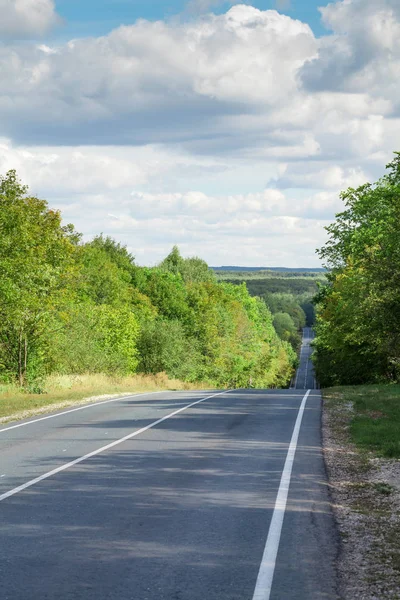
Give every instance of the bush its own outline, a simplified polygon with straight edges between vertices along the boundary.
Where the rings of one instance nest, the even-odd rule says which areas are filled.
[[[64,326],[55,339],[52,346],[53,357],[50,371],[61,373],[108,373],[131,374],[135,373],[139,362],[138,356],[137,343],[139,335],[139,324],[130,308],[115,308],[105,305],[82,304],[70,308],[69,312],[63,315]]]
[[[148,374],[167,373],[169,377],[181,379],[187,381],[195,381],[202,378],[202,366],[203,360],[201,355],[196,349],[196,341],[187,339],[183,324],[176,320],[170,321],[158,319],[154,321],[149,321],[143,324],[138,341],[139,361],[139,371]]]

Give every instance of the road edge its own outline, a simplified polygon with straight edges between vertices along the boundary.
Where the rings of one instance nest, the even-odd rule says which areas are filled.
[[[391,565],[392,555],[397,549],[392,537],[394,529],[400,531],[400,499],[383,494],[377,484],[380,463],[351,443],[349,432],[349,425],[352,418],[352,408],[348,403],[327,401],[322,389],[322,436],[324,460],[327,472],[333,511],[338,533],[338,552],[337,561],[338,589],[340,600],[397,600],[400,596],[400,570],[394,570]],[[400,552],[397,559],[400,568]]]

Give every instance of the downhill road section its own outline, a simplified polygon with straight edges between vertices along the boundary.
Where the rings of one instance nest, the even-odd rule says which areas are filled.
[[[0,430],[0,583],[2,600],[323,600],[337,599],[335,564],[337,542],[321,448],[321,400],[319,391],[289,390],[237,390],[229,392],[170,392],[127,397],[24,422],[5,425]]]
[[[299,365],[294,382],[294,388],[303,390],[312,389],[317,389],[318,385],[315,376],[314,367],[311,359],[312,351],[311,343],[315,337],[315,334],[312,328],[307,327],[303,329],[303,336],[299,359]]]

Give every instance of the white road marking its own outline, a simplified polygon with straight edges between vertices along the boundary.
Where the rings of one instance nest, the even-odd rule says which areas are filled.
[[[298,388],[297,387],[298,378],[301,364],[303,348],[303,344],[304,342],[302,340],[301,350],[300,348],[299,365],[297,370],[295,382],[294,389]]]
[[[310,361],[309,352],[307,355],[306,365],[305,378],[304,385],[304,389],[308,388],[307,387],[307,381],[309,365],[309,359]]]
[[[138,430],[128,435],[109,444],[87,454],[61,466],[36,478],[29,481],[7,492],[0,495],[0,502],[56,474],[72,467],[90,458],[106,451],[153,428],[159,424],[194,406],[207,400],[221,395],[228,394],[231,390],[230,391],[220,392],[206,397],[196,401],[173,412]]]
[[[36,423],[42,421],[58,417],[75,412],[91,408],[96,406],[103,405],[119,401],[129,400],[129,399],[142,396],[149,396],[168,392],[168,390],[163,390],[163,391],[135,394],[127,396],[121,396],[112,399],[94,403],[87,404],[79,407],[43,417],[26,422],[17,424],[6,428],[0,429],[0,434],[7,431]],[[51,406],[48,408],[51,409]]]
[[[307,399],[311,390],[308,390],[302,401],[296,421],[282,475],[267,539],[261,563],[254,593],[253,600],[269,600],[270,598],[276,562],[280,541],[290,484],[292,471],[298,440],[299,434]]]

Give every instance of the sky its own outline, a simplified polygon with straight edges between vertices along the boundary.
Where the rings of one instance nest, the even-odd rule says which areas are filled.
[[[62,211],[64,222],[72,222],[87,240],[102,232],[127,245],[139,264],[156,265],[176,243],[184,256],[199,255],[212,265],[320,267],[315,250],[326,242],[325,228],[343,207],[340,191],[381,177],[400,140],[400,3],[396,0],[343,0],[327,3],[310,0],[270,0],[242,3],[213,0],[177,0],[144,2],[137,0],[0,0],[0,76],[0,175],[13,167],[34,193]]]
[[[122,24],[131,24],[140,19],[154,21],[159,20],[188,19],[211,12],[221,15],[232,7],[233,2],[206,0],[189,2],[185,0],[153,0],[149,2],[141,0],[80,0],[56,0],[56,10],[63,20],[62,28],[53,34],[57,37],[70,38],[84,36],[105,35],[115,28]],[[306,22],[310,25],[317,36],[327,32],[321,21],[318,7],[329,3],[322,0],[259,0],[249,4],[262,11],[276,9],[282,13]]]

